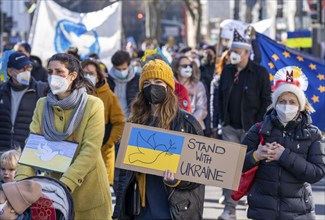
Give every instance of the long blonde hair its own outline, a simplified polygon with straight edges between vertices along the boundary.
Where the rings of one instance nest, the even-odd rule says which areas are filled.
[[[166,129],[170,129],[171,122],[175,117],[177,113],[178,109],[178,100],[171,88],[167,85],[167,91],[165,99],[163,103],[157,104],[158,108],[153,112],[151,106],[145,99],[143,92],[139,92],[132,104],[131,109],[131,113],[128,121],[133,123],[142,124],[146,124],[151,116],[153,116],[155,121],[152,123],[157,127]]]

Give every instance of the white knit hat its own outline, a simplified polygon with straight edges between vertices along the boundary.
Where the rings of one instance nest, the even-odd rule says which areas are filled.
[[[299,110],[304,112],[306,103],[306,97],[304,91],[306,91],[308,86],[308,80],[307,78],[300,68],[295,66],[286,66],[288,67],[284,67],[277,71],[274,77],[274,82],[272,98],[272,105],[275,109],[276,102],[277,104],[278,99],[283,93],[288,92],[295,94],[298,99],[300,107]]]

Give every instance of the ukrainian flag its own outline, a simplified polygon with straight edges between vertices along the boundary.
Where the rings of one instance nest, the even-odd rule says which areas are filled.
[[[312,40],[311,31],[307,30],[298,30],[300,31],[288,32],[287,33],[287,37],[286,46],[293,48],[311,48],[312,46]]]
[[[132,128],[124,160],[124,164],[126,164],[157,170],[164,171],[168,169],[175,173],[176,173],[178,166],[182,149],[184,142],[184,137],[178,135],[160,132],[139,128]]]

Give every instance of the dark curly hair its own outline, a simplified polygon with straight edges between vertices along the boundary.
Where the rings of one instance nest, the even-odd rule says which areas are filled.
[[[72,83],[71,90],[79,89],[80,88],[85,87],[88,93],[91,94],[95,92],[95,88],[89,80],[85,78],[83,69],[82,68],[80,62],[77,58],[70,54],[63,53],[59,53],[54,55],[49,59],[48,64],[53,61],[58,61],[63,64],[64,64],[67,69],[69,70],[69,74],[73,72],[77,72],[77,76],[75,80]]]

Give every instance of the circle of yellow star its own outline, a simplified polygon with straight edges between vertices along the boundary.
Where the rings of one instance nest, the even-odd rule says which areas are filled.
[[[269,77],[270,81],[273,81],[274,80],[274,76],[270,73],[269,72]]]
[[[309,66],[310,69],[315,70],[316,70],[316,65],[311,63]]]
[[[285,51],[281,54],[283,54],[285,58],[286,58],[290,57],[290,53],[286,51]]]
[[[297,60],[301,62],[305,60],[302,58],[304,57],[300,56],[295,57],[297,58]]]
[[[272,57],[274,60],[275,61],[279,60],[279,58],[277,54],[273,54]]]
[[[318,74],[317,77],[319,80],[325,80],[325,75],[323,74]]]
[[[321,84],[318,89],[321,93],[325,92],[325,86],[321,86]]]
[[[311,98],[314,103],[319,102],[319,96],[313,95],[313,97]]]
[[[268,64],[271,70],[272,69],[274,68],[274,64],[271,62],[268,63]]]

